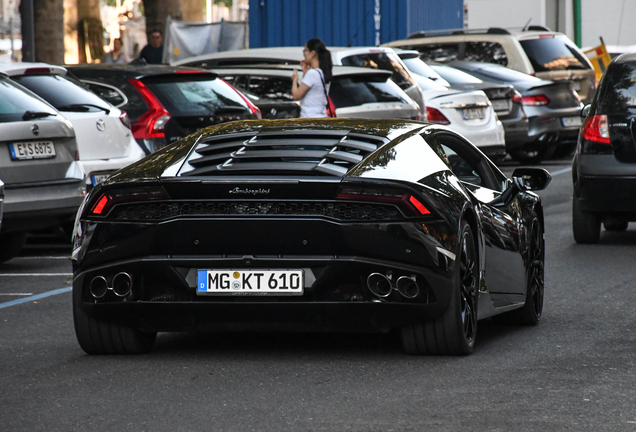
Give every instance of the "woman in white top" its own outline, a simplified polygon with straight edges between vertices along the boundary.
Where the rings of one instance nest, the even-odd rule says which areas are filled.
[[[300,100],[301,110],[300,118],[321,118],[328,117],[327,111],[328,101],[327,97],[332,76],[332,64],[331,55],[322,40],[315,38],[308,41],[305,46],[303,51],[304,57],[300,64],[304,74],[302,83],[298,86],[298,71],[294,70],[292,76],[292,95],[294,100]]]

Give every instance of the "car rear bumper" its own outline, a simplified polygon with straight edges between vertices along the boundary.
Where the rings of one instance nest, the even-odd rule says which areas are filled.
[[[101,160],[80,160],[86,174],[86,182],[88,191],[94,186],[93,181],[93,176],[98,176],[105,174],[111,174],[141,159],[147,155],[136,142],[131,140],[131,150],[127,156],[120,158],[116,158]]]
[[[636,165],[617,161],[613,155],[586,155],[576,154],[573,168],[574,197],[580,200],[581,210],[606,213],[636,213],[636,172]]]
[[[508,151],[521,147],[528,141],[529,127],[529,122],[527,118],[521,119],[502,119],[501,121],[504,127],[505,135],[505,146]]]

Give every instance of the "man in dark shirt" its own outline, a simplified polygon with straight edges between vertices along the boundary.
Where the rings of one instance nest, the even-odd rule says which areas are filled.
[[[146,63],[151,64],[161,64],[163,55],[163,36],[161,30],[155,29],[150,33],[150,37],[149,44],[144,47],[140,53],[139,58],[145,59]]]

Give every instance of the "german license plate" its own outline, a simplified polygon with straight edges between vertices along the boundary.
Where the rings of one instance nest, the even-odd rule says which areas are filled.
[[[497,111],[509,111],[510,107],[509,105],[509,101],[506,99],[502,99],[498,100],[492,100],[491,102],[494,110]]]
[[[481,119],[485,118],[485,109],[483,108],[466,108],[461,110],[463,119],[468,120]]]
[[[565,117],[561,119],[563,127],[580,127],[582,124],[582,117],[577,115],[578,116],[566,117]]]
[[[229,296],[246,295],[277,295],[281,296],[302,295],[304,288],[304,270],[275,269],[243,269],[239,270],[198,270],[197,295],[225,295]]]
[[[102,173],[100,174],[92,174],[91,177],[91,181],[93,186],[95,186],[100,183],[107,179],[112,173]]]
[[[55,145],[50,141],[31,141],[33,142],[10,143],[9,146],[12,160],[24,160],[48,158],[52,158],[56,156]]]

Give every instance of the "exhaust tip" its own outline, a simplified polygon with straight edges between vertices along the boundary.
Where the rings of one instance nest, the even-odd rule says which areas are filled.
[[[367,281],[367,285],[370,291],[375,295],[380,298],[384,298],[389,296],[392,290],[391,282],[388,277],[383,274],[379,273],[373,273],[368,276]]]
[[[127,296],[131,292],[132,286],[132,278],[128,273],[122,272],[115,275],[112,282],[112,289],[115,294],[120,297]]]
[[[420,291],[420,287],[415,277],[402,276],[396,280],[396,286],[399,293],[405,298],[412,299],[418,296]]]
[[[108,289],[108,285],[106,279],[102,276],[96,276],[91,280],[89,289],[92,296],[97,299],[100,299],[104,297]]]

